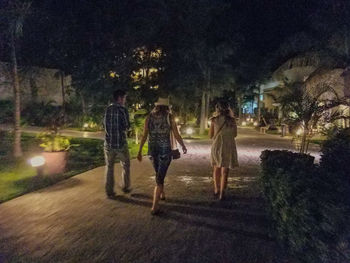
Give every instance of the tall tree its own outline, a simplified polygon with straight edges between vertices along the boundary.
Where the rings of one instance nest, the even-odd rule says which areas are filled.
[[[17,158],[22,156],[21,141],[21,129],[20,125],[21,117],[20,89],[18,71],[17,52],[18,44],[18,40],[22,37],[23,31],[23,27],[26,17],[30,11],[31,3],[18,0],[9,0],[5,2],[4,1],[1,12],[3,15],[3,21],[6,25],[7,29],[6,32],[6,36],[10,53],[10,59],[12,71],[12,80],[14,103],[14,146],[13,155]]]

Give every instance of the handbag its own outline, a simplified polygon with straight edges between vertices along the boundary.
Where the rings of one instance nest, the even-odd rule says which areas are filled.
[[[170,126],[170,135],[171,151],[172,159],[179,159],[181,156],[179,149],[178,150],[176,140],[175,138],[172,127],[170,120],[169,114],[168,116],[168,123]]]

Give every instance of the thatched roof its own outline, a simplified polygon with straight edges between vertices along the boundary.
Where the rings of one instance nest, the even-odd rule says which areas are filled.
[[[277,69],[273,74],[273,78],[277,80],[281,80],[289,82],[301,81],[305,81],[316,69],[322,66],[326,66],[330,67],[335,63],[333,59],[326,54],[319,52],[309,52],[304,54],[294,57],[288,60]]]
[[[331,69],[323,68],[319,68],[312,73],[306,81],[306,87],[308,91],[312,94],[316,94],[320,92],[323,88],[327,87],[333,91],[340,99],[344,96],[344,92],[345,88],[344,78],[342,75],[344,71],[344,69],[340,68]]]

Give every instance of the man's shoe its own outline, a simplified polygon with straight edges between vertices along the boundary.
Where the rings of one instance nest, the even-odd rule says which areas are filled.
[[[107,198],[110,199],[114,199],[112,200],[116,199],[116,193],[112,192],[114,193],[107,194]]]
[[[129,193],[133,190],[132,189],[124,188],[121,190],[125,193]]]

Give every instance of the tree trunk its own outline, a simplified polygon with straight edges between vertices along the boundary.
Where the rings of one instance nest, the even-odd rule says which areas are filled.
[[[237,102],[238,108],[238,114],[239,122],[241,122],[242,115],[241,112],[241,99],[239,95]]]
[[[309,131],[308,128],[305,127],[303,133],[301,144],[300,149],[300,153],[306,153],[307,151],[307,136]]]
[[[139,144],[139,133],[138,129],[135,129],[135,144]]]
[[[84,97],[82,93],[80,92],[79,92],[81,100],[82,106],[82,111],[84,116],[86,116],[86,105]]]
[[[203,135],[205,131],[205,119],[206,103],[206,93],[204,90],[202,93],[201,106],[200,123],[200,134]]]
[[[62,116],[63,126],[66,122],[66,109],[65,94],[65,90],[64,79],[65,75],[63,71],[60,71],[61,86],[62,98],[62,113],[61,111]]]
[[[20,117],[21,119],[20,110],[20,89],[18,76],[17,61],[16,53],[15,38],[14,33],[12,33],[11,40],[11,53],[12,73],[13,81],[14,103],[15,108],[14,115],[14,152],[13,150],[14,157],[18,158],[22,156],[21,141],[21,136]]]
[[[205,124],[205,128],[208,128],[209,111],[210,97],[209,91],[206,95],[206,102],[205,117],[205,121],[204,119]]]

